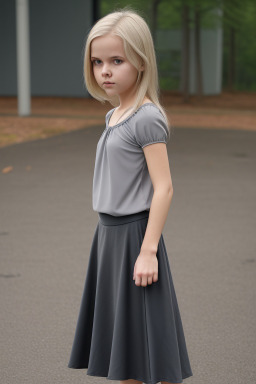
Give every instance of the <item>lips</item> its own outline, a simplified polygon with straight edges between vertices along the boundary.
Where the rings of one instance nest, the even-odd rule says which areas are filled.
[[[104,82],[104,84],[113,84],[115,83],[109,82]]]

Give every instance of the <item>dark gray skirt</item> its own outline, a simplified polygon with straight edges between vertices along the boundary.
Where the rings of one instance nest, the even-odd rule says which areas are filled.
[[[136,286],[133,277],[134,265],[139,254],[148,221],[149,211],[145,211],[123,216],[114,216],[99,212],[99,220],[93,238],[85,282],[75,334],[68,367],[77,369],[88,368],[86,375],[104,377],[110,380],[125,380],[132,379],[139,380],[147,384],[155,384],[162,381],[174,383],[180,383],[186,378],[193,376],[188,356],[182,324],[166,249],[162,233],[159,241],[157,254],[158,262],[158,281],[146,286]]]

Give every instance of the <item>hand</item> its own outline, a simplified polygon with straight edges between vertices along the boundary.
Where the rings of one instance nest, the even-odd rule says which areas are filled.
[[[135,280],[135,285],[140,286],[147,286],[148,284],[152,285],[152,282],[156,282],[158,279],[158,260],[155,253],[147,254],[146,252],[142,253],[142,251],[137,258],[136,263],[135,261],[133,276],[133,280]]]

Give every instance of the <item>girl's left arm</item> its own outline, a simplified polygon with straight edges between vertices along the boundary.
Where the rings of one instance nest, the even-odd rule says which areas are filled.
[[[157,253],[158,244],[167,218],[173,194],[173,188],[166,143],[156,143],[145,146],[143,149],[154,190],[154,193],[152,199],[147,226],[141,249],[141,253],[151,255]]]

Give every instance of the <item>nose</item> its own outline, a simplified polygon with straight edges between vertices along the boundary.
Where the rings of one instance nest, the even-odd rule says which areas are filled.
[[[107,74],[109,77],[111,74],[111,72],[109,68],[108,64],[104,64],[102,67],[102,75],[104,78]]]

